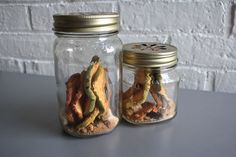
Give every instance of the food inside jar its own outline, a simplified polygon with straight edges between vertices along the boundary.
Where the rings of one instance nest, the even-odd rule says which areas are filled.
[[[162,83],[162,78],[160,72],[154,72],[143,69],[138,69],[135,73],[134,79],[134,83],[122,94],[122,115],[125,120],[131,123],[136,124],[140,124],[160,122],[161,121],[172,118],[176,113],[176,104],[168,94],[166,87],[169,86]]]
[[[110,104],[112,95],[109,82],[108,74],[108,70],[102,64],[98,56],[94,56],[92,59],[88,68],[80,73],[76,73],[70,76],[70,77],[66,83],[66,102],[64,120],[63,118],[65,124],[63,125],[66,132],[76,136],[83,135],[94,135],[106,133],[111,131],[117,125],[118,121],[118,117],[114,116],[111,111]]]

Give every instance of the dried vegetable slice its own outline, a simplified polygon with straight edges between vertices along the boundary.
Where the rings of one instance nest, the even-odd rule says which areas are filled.
[[[95,75],[94,80],[92,84],[93,88],[93,90],[95,94],[96,95],[100,110],[101,110],[101,113],[103,113],[107,111],[109,107],[109,103],[106,95],[107,81],[107,74],[106,70],[101,66],[103,65],[100,65]]]
[[[92,79],[96,72],[100,64],[100,60],[98,56],[94,56],[91,61],[90,65],[87,70],[85,76],[84,85],[85,83],[84,89],[87,96],[89,97],[90,101],[90,105],[87,112],[86,110],[85,113],[91,113],[94,109],[96,101],[96,97],[92,89]]]
[[[162,78],[160,74],[161,73],[159,73],[154,72],[140,69],[136,71],[133,85],[126,91],[123,93],[122,97],[122,101],[123,117],[128,121],[132,123],[151,123],[153,120],[154,122],[159,120],[165,116],[174,115],[176,106],[175,102],[169,97],[165,88],[162,82]],[[149,92],[152,97],[154,101],[155,102],[149,102],[149,97],[148,99]]]
[[[92,59],[88,68],[80,73],[76,73],[71,76],[66,83],[66,101],[65,110],[66,114],[65,116],[67,123],[69,127],[65,127],[66,131],[72,134],[76,133],[76,135],[99,134],[104,132],[108,132],[116,126],[118,122],[118,118],[112,114],[110,107],[110,103],[111,91],[109,87],[109,80],[106,67],[104,68],[98,56],[94,56]]]

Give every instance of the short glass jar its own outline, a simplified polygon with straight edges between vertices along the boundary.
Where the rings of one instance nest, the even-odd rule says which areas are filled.
[[[121,113],[123,118],[127,121],[134,124],[143,124],[154,123],[164,121],[172,118],[176,115],[177,99],[177,95],[179,83],[179,77],[177,73],[175,68],[177,64],[177,51],[176,47],[167,44],[153,43],[131,43],[123,46],[122,59],[123,59],[122,80],[122,98]]]
[[[119,66],[119,54],[122,48],[121,40],[117,36],[119,29],[119,15],[116,13],[75,13],[71,14],[61,15],[58,14],[53,16],[54,20],[54,27],[53,29],[57,37],[54,43],[54,52],[55,72],[57,87],[57,92],[59,104],[59,118],[64,131],[74,136],[87,136],[103,134],[112,131],[117,126],[119,119],[117,108],[119,101]]]

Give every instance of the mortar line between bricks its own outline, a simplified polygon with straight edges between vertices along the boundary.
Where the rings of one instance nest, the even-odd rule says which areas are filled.
[[[33,25],[32,18],[31,9],[29,5],[27,8],[28,20],[30,25],[30,29],[33,30]]]
[[[140,31],[142,30],[138,31],[133,30],[131,31],[127,31],[121,30],[120,34],[127,34],[132,35],[136,34],[145,35],[154,35],[152,36],[161,35],[172,35],[176,36],[180,35],[193,36],[208,37],[213,38],[217,38],[226,39],[221,35],[219,33],[219,35],[207,33],[202,33],[194,32],[196,33],[182,32],[177,32],[177,33],[173,31],[161,31],[163,30],[157,31]]]
[[[53,35],[54,34],[52,30],[52,32],[43,32],[32,30],[34,31],[28,31],[14,32],[0,32],[0,35]]]
[[[182,35],[189,36],[194,36],[205,37],[214,38],[225,39],[221,36],[213,35],[208,34],[210,35],[200,34],[199,33],[193,34],[183,33],[179,34],[173,33],[163,33],[155,34],[156,32],[148,34],[146,33],[131,32],[129,33],[120,32],[119,35],[143,35],[160,36],[184,36]],[[19,31],[15,30],[17,31],[0,31],[0,34],[15,34],[20,33],[18,34],[25,33],[49,33],[49,34],[54,32],[52,31],[47,31],[39,30],[23,31]],[[235,39],[230,39],[233,40]]]
[[[10,60],[8,61],[13,60],[11,61],[16,60],[22,62],[28,62],[43,63],[52,63],[55,61],[51,60],[46,60],[32,59],[26,59],[11,57],[0,57],[0,60]]]
[[[31,2],[27,1],[19,2],[17,1],[13,2],[15,1],[11,2],[13,1],[9,2],[11,1],[0,2],[0,4],[13,4],[11,5],[18,4],[49,4],[65,2],[66,3],[83,2],[113,2],[117,0],[100,0],[102,1],[98,0],[49,0],[47,1],[41,1]],[[151,2],[173,2],[171,3],[180,2],[190,2],[188,3],[195,2],[206,2],[209,0],[148,0]],[[125,2],[134,2],[137,0],[122,0]],[[214,1],[216,2],[219,0],[212,0],[214,3]]]
[[[212,81],[212,91],[214,91],[215,93],[216,89],[216,74],[214,73],[211,74],[213,75],[212,78],[213,76]]]
[[[144,33],[125,33],[123,32],[118,35],[141,35],[139,36],[145,35],[143,36],[147,35],[155,37],[162,36],[183,36],[183,35],[192,37],[196,36],[197,37],[214,38],[223,39],[225,40],[226,39],[222,36],[213,35],[199,34],[190,34],[184,33],[178,34],[164,33],[156,34],[152,33],[148,34]],[[27,31],[19,31],[15,30],[17,31],[0,31],[0,35],[8,35],[6,34],[12,35],[12,34],[14,35],[23,34],[21,35],[26,34],[34,34],[51,35],[55,33],[52,31],[33,30],[29,31],[25,30]],[[226,40],[235,41],[236,39],[236,38],[229,38]]]
[[[236,72],[236,69],[224,69],[209,67],[207,67],[195,65],[191,64],[193,65],[178,64],[178,67],[181,68],[189,69],[202,70],[212,72]]]
[[[26,64],[23,60],[22,64],[23,66],[23,73],[26,74],[27,74],[27,69]]]
[[[121,29],[120,34],[131,34],[129,35],[135,34],[150,35],[187,35],[185,36],[190,35],[195,36],[210,37],[208,36],[213,37],[222,37],[222,35],[218,35],[210,33],[205,33],[195,32],[191,33],[193,32],[184,32],[168,31],[164,31],[160,30],[152,31],[151,30],[149,31],[143,30],[145,31],[141,30],[122,30]]]
[[[231,25],[229,26],[231,26],[229,30],[229,35],[230,37],[233,33],[233,31],[235,24],[235,20],[234,22],[235,17],[235,13],[234,13],[236,9],[236,4],[232,4],[231,8],[229,9],[231,9],[230,12],[230,18],[231,16],[230,23]]]
[[[100,0],[102,1],[98,0],[89,0],[71,1],[71,2],[67,0],[68,1],[64,0],[62,1],[56,1],[50,2],[52,1],[44,2],[11,2],[1,3],[0,1],[0,6],[17,6],[15,5],[22,6],[45,6],[49,4],[52,5],[56,5],[63,4],[67,5],[68,4],[73,4],[74,2],[74,4],[86,2],[91,3],[112,3],[117,1],[115,0],[102,0],[104,1]]]
[[[210,0],[148,0],[152,3],[153,2],[174,2],[172,3],[177,2],[184,2],[182,3],[187,2],[207,2]],[[134,2],[137,0],[122,0],[125,2]],[[215,2],[213,1],[217,2],[219,0],[211,0],[211,1]]]
[[[60,4],[64,2],[62,1],[56,1],[54,2],[10,2],[4,3],[0,2],[0,6],[17,6],[15,5],[24,6],[38,6],[50,4]]]
[[[155,37],[156,36],[184,36],[182,35],[187,36],[194,37],[194,36],[198,37],[213,38],[224,39],[224,40],[226,39],[222,36],[206,34],[194,33],[190,34],[186,33],[162,33],[156,34],[152,33],[148,34],[144,33],[131,32],[127,33],[122,32],[118,34],[121,35],[141,35],[139,36],[145,35],[149,35],[150,37],[150,35]],[[0,31],[0,35],[2,34],[6,35],[7,34],[11,34],[9,35],[14,34],[41,34],[50,35],[54,33],[53,31],[34,30],[28,31],[27,30],[23,31],[22,30],[20,31],[14,30],[16,31]],[[228,38],[227,40],[235,41],[236,39],[236,38]]]
[[[225,72],[225,71],[224,69],[213,68],[205,67],[198,66],[194,65],[190,65],[180,64],[177,66],[180,68],[188,69],[192,69],[197,71],[199,71],[197,70],[202,71],[217,72]],[[16,60],[24,62],[30,62],[45,63],[51,63],[55,61],[51,60],[47,60],[31,59],[26,59],[11,57],[0,57],[0,60]],[[225,70],[228,72],[236,72],[236,69],[229,69]]]

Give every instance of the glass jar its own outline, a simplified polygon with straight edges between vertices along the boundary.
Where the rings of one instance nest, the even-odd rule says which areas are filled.
[[[74,14],[60,15],[58,14],[53,16],[54,20],[54,32],[57,37],[54,43],[54,51],[55,73],[56,78],[59,107],[59,118],[64,131],[74,136],[86,136],[103,134],[112,131],[117,126],[119,119],[117,108],[119,101],[119,66],[119,54],[122,48],[121,40],[117,36],[119,28],[119,15],[115,13],[104,13],[100,14],[96,13],[72,13]]]
[[[167,44],[153,43],[131,43],[123,46],[122,59],[123,57],[122,82],[122,102],[121,109],[122,117],[127,121],[134,124],[140,124],[155,123],[170,119],[176,115],[177,95],[179,83],[179,77],[175,69],[177,62],[177,51],[176,47]]]

